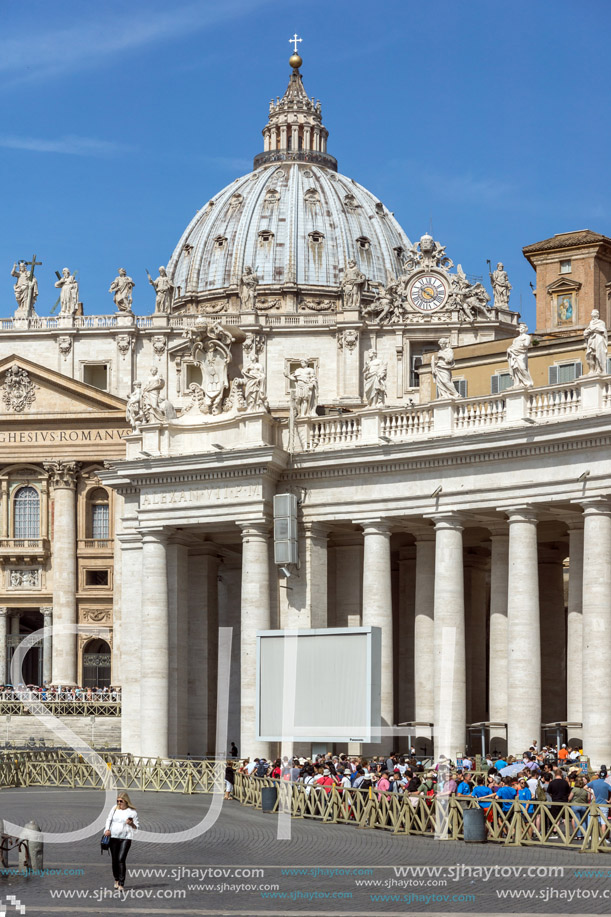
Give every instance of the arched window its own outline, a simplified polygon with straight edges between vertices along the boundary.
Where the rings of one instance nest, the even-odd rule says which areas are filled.
[[[89,500],[91,511],[91,538],[97,540],[105,540],[109,539],[109,499],[107,491],[102,488],[97,488],[90,493]]]
[[[33,486],[21,486],[16,492],[14,498],[14,538],[40,538],[40,499],[38,491]]]

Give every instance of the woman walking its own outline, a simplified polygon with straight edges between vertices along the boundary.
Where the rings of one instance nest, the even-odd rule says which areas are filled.
[[[125,884],[126,868],[126,860],[134,834],[134,830],[139,827],[137,812],[133,807],[127,793],[122,792],[117,795],[117,802],[109,814],[107,819],[104,834],[110,837],[110,850],[112,861],[112,866],[116,889],[123,889]]]

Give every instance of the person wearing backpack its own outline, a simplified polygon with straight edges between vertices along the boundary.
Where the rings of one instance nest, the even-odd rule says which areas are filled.
[[[266,777],[268,772],[268,764],[265,759],[261,757],[253,775],[260,778]]]

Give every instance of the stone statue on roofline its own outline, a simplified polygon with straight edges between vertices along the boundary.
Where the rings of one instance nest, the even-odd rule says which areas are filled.
[[[509,281],[507,273],[504,269],[503,263],[498,262],[494,273],[489,269],[490,280],[493,291],[495,308],[507,309],[509,306],[509,300],[512,287]],[[488,262],[490,269],[490,262]]]
[[[60,289],[60,315],[75,315],[78,309],[79,293],[78,283],[74,274],[67,268],[63,268],[61,276],[57,273],[58,279],[53,286]]]
[[[385,403],[387,391],[387,365],[378,356],[377,352],[372,349],[368,353],[366,362],[363,371],[364,394],[369,407],[382,407]]]
[[[344,310],[359,311],[361,303],[361,297],[362,291],[367,279],[364,273],[361,272],[354,259],[350,259],[347,264],[340,286],[343,293]]]
[[[118,311],[124,313],[132,313],[132,293],[135,283],[132,278],[128,276],[125,268],[120,268],[117,276],[109,288],[109,292],[113,294],[113,298]]]
[[[155,306],[155,314],[169,314],[174,293],[174,286],[167,275],[167,271],[164,266],[160,266],[158,270],[160,275],[156,278],[152,278],[147,269],[147,274],[149,282],[155,290],[156,295]]]
[[[584,336],[586,343],[586,349],[585,354],[589,369],[589,374],[602,373],[607,373],[608,332],[604,321],[600,319],[600,314],[598,310],[591,311],[591,318],[590,322],[584,331]]]
[[[507,356],[509,371],[512,378],[513,387],[524,387],[528,388],[533,387],[534,383],[528,369],[528,350],[530,346],[531,340],[526,323],[520,323],[518,327],[518,334],[510,346],[507,351]]]
[[[431,357],[431,367],[433,378],[436,384],[437,394],[437,400],[446,399],[454,399],[458,397],[458,393],[452,381],[452,373],[454,366],[454,353],[449,338],[445,337],[439,340],[439,351]]]

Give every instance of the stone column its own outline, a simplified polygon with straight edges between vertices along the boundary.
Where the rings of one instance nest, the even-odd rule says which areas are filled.
[[[242,756],[259,757],[270,757],[269,743],[256,739],[256,631],[270,629],[269,523],[262,521],[242,524],[241,641],[241,733],[239,746]]]
[[[19,635],[20,631],[20,622],[21,612],[17,610],[12,610],[10,613],[10,635]]]
[[[188,643],[188,729],[190,754],[199,755],[214,755],[216,750],[216,716],[218,657],[218,574],[220,558],[216,544],[206,542],[189,551]]]
[[[1,605],[0,610],[0,684],[5,684],[11,679],[7,679],[7,626],[8,608]]]
[[[0,535],[2,538],[6,538],[10,537],[9,526],[9,507],[8,484],[8,480],[4,477],[1,482],[1,504],[0,527]]]
[[[167,562],[166,554],[167,536],[163,531],[145,531],[142,540],[142,616],[141,643],[142,666],[141,675],[141,755],[153,757],[166,757],[168,753],[169,673],[169,651]]]
[[[434,603],[435,581],[435,537],[433,531],[418,536],[416,542],[415,603],[414,650],[415,721],[433,724],[435,713],[435,700],[433,675],[434,667]]]
[[[77,555],[76,534],[76,479],[80,463],[65,461],[53,461],[43,465],[48,474],[53,488],[54,508],[52,553],[53,565],[53,596],[54,624],[59,625],[68,625],[76,628],[77,620],[76,591],[76,559]],[[58,633],[54,634],[53,645],[52,682],[56,685],[75,685],[77,681],[77,646],[76,633]]]
[[[542,651],[541,674],[542,722],[557,722],[566,720],[566,646],[565,637],[566,631],[564,593],[563,564],[567,549],[558,543],[539,545],[539,581],[541,637]]]
[[[508,582],[507,624],[508,628],[508,682],[510,693],[507,718],[508,728],[508,754],[523,754],[535,738],[540,745],[541,721],[541,653],[537,537],[537,516],[529,506],[507,510],[509,523]]]
[[[135,507],[128,505],[126,515],[123,519],[124,531],[117,536],[121,549],[121,569],[122,573],[121,594],[121,641],[123,652],[121,671],[121,696],[122,702],[121,725],[121,751],[127,753],[141,755],[141,677],[143,661],[141,652],[130,652],[130,648],[138,648],[142,637],[142,541],[140,533],[134,530],[135,517],[134,513]]]
[[[489,528],[491,545],[490,602],[489,661],[489,717],[491,722],[507,724],[508,708],[508,625],[507,616],[508,594],[508,566],[509,536],[507,526],[504,524]]]
[[[582,678],[583,674],[582,661],[582,621],[584,525],[582,521],[573,523],[569,527],[569,570],[567,632],[567,722],[582,722]]]
[[[590,758],[592,766],[596,769],[603,763],[608,763],[611,750],[611,708],[609,704],[611,677],[608,661],[611,657],[611,505],[604,499],[581,502],[584,510],[583,583],[582,617],[583,627],[583,695],[582,700],[584,749]]]
[[[187,708],[188,702],[185,690],[185,676],[189,643],[187,628],[187,593],[189,580],[188,571],[188,551],[187,540],[176,535],[169,538],[167,549],[168,593],[169,714],[168,731],[169,753],[184,757],[189,750]]]
[[[42,670],[43,674],[43,684],[52,684],[52,636],[43,638],[42,644],[43,664]],[[43,617],[43,624],[44,628],[52,626],[53,620],[53,606],[40,606],[40,612]]]
[[[306,586],[306,614],[311,628],[326,628],[328,624],[327,610],[328,598],[328,527],[317,522],[306,522],[304,526],[305,534],[305,564]]]
[[[461,519],[455,513],[434,517],[436,533],[434,609],[435,756],[442,754],[453,759],[465,750],[466,732],[466,686],[463,545]]]
[[[414,720],[414,641],[415,619],[415,587],[416,553],[414,547],[403,547],[399,554],[399,584],[397,632],[398,631],[397,663],[395,667],[395,695],[397,699],[397,722]],[[409,752],[407,740],[402,738],[397,744]]]
[[[466,668],[467,678],[466,685],[467,723],[486,721],[487,716],[486,678],[487,664],[487,647],[486,630],[488,609],[487,604],[487,596],[486,575],[487,559],[477,554],[467,555],[464,569],[465,587],[466,630],[468,637],[466,644]]]
[[[383,726],[394,726],[393,661],[393,626],[390,553],[390,524],[382,519],[362,524],[364,535],[363,584],[363,603],[362,620],[363,626],[376,626],[381,628],[381,717]]]
[[[333,550],[335,563],[334,613],[333,626],[342,627],[360,626],[362,610],[362,593],[363,577],[362,573],[363,553],[362,541],[357,544],[347,543],[345,538],[336,536],[334,540],[335,546]]]

